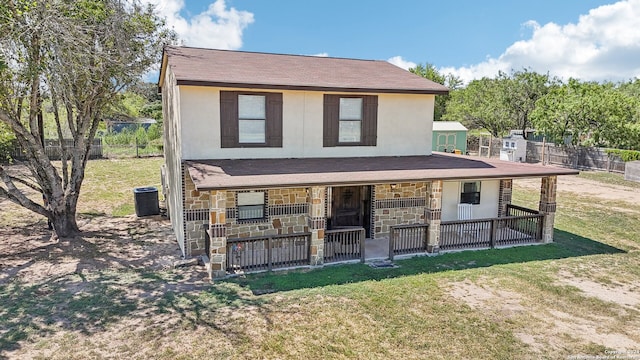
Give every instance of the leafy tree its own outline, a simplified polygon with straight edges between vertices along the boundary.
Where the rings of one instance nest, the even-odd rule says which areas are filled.
[[[636,78],[635,80],[622,83],[618,85],[618,89],[624,93],[632,97],[635,97],[636,99],[640,99],[640,79]]]
[[[513,124],[514,128],[520,129],[526,138],[527,134],[526,130],[531,128],[531,114],[535,108],[536,101],[547,93],[552,81],[558,81],[550,79],[549,75],[539,74],[525,69],[521,71],[513,72],[509,75],[501,71],[496,79],[501,84],[500,97],[505,112]]]
[[[11,151],[14,147],[15,141],[15,137],[12,132],[5,124],[0,122],[0,163],[12,160],[11,159]]]
[[[140,116],[146,117],[154,119],[160,123],[162,123],[162,98],[158,91],[157,84],[144,82],[139,82],[128,88],[128,92],[133,93],[145,100],[138,110]]]
[[[79,231],[75,216],[89,150],[102,116],[117,100],[119,93],[129,85],[134,84],[152,65],[158,63],[162,43],[171,40],[171,33],[165,30],[163,23],[154,13],[151,6],[143,7],[137,1],[115,0],[4,0],[0,6],[0,121],[8,126],[25,152],[31,177],[15,174],[0,166],[0,195],[51,220],[59,237],[67,237]],[[50,162],[44,150],[42,124],[42,105],[45,98],[50,100],[58,136],[62,141],[64,131],[71,134],[73,146],[69,147],[61,141],[62,164],[58,168]],[[29,198],[26,188],[40,192],[48,201],[45,207],[40,201]]]
[[[140,95],[136,93],[130,91],[126,91],[120,94],[120,99],[115,110],[121,114],[126,115],[132,118],[137,118],[141,116],[141,110],[147,103],[146,99]]]
[[[434,65],[428,63],[424,65],[419,64],[414,68],[410,68],[409,71],[440,84],[447,86],[451,91],[455,91],[456,89],[460,88],[462,84],[462,80],[452,74],[442,74],[436,69]],[[446,105],[450,97],[450,93],[446,95],[436,95],[434,110],[434,121],[440,121],[446,110]]]
[[[638,104],[636,99],[619,90],[612,83],[602,84],[591,82],[581,82],[575,79],[570,79],[567,84],[552,87],[548,94],[539,99],[532,114],[532,119],[537,129],[543,132],[548,139],[556,143],[565,144],[591,146],[602,146],[625,149],[638,148],[638,125],[633,121],[637,111]]]
[[[499,137],[514,126],[514,121],[510,116],[502,101],[504,88],[502,82],[496,79],[483,78],[479,80],[474,80],[469,83],[466,88],[455,91],[451,93],[443,120],[458,121],[462,123],[470,129],[486,129],[494,136]]]
[[[160,123],[162,123],[163,119],[162,105],[161,101],[156,101],[151,103],[145,104],[140,110],[141,115],[149,118],[154,119]]]

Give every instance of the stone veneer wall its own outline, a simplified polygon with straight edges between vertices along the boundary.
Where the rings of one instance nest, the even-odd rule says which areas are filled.
[[[427,189],[427,184],[423,182],[411,183],[385,184],[375,185],[373,193],[374,200],[373,229],[375,238],[381,238],[389,236],[390,226],[405,224],[424,224]]]
[[[183,169],[183,208],[184,224],[185,256],[192,256],[204,254],[205,250],[205,230],[203,225],[209,223],[210,195],[209,191],[200,191],[196,190],[195,186],[187,171]]]
[[[501,179],[499,185],[498,208],[498,217],[505,217],[507,213],[507,207],[511,204],[512,198],[513,179]]]
[[[544,215],[543,231],[542,236],[542,241],[545,243],[553,242],[554,238],[554,226],[556,207],[557,177],[558,176],[551,176],[547,177],[543,177],[541,181],[541,187],[539,209]]]
[[[226,232],[227,238],[238,238],[306,232],[309,231],[307,220],[309,205],[309,196],[306,188],[285,188],[281,189],[255,189],[255,191],[262,191],[266,192],[267,200],[267,206],[266,208],[267,216],[265,220],[245,221],[238,222],[236,212],[236,195],[239,191],[227,191],[226,212]]]

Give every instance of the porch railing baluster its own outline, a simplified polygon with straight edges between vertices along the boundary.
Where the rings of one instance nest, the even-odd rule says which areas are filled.
[[[325,231],[325,243],[324,262],[335,262],[351,260],[359,260],[364,261],[365,228],[350,228],[348,229],[337,229]]]
[[[410,225],[401,225],[391,226],[389,236],[389,258],[393,259],[396,255],[426,252],[426,244],[428,224],[412,224]]]
[[[238,272],[246,272],[266,270],[270,270],[294,266],[304,266],[309,264],[311,251],[311,243],[310,233],[296,233],[298,234],[276,235],[245,238],[231,238],[227,239],[227,271],[231,273]]]

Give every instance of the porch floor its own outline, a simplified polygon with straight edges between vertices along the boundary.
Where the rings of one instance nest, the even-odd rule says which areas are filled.
[[[388,237],[383,237],[385,238],[373,239],[367,238],[365,241],[365,261],[376,259],[387,259],[389,252],[389,241]]]

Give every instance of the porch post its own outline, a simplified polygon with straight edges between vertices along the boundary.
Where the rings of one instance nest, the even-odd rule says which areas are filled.
[[[208,254],[210,261],[207,267],[210,278],[223,277],[226,275],[226,246],[227,242],[226,233],[226,190],[212,190],[210,193],[210,223],[208,232],[210,239],[210,253]]]
[[[498,216],[499,218],[507,216],[507,207],[511,204],[512,196],[512,179],[501,179],[499,187],[498,210]]]
[[[429,225],[427,239],[427,252],[431,253],[435,253],[439,252],[440,227],[442,207],[442,192],[443,184],[442,180],[435,180],[427,183],[427,198],[425,210],[425,222]]]
[[[310,265],[319,265],[323,264],[324,258],[324,235],[326,222],[325,209],[325,194],[326,188],[319,186],[309,187],[309,200],[308,227],[311,234],[311,248]]]
[[[542,236],[542,242],[547,243],[553,242],[554,222],[555,218],[556,204],[557,176],[550,176],[541,178],[541,189],[539,207],[540,212],[544,213]]]

